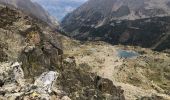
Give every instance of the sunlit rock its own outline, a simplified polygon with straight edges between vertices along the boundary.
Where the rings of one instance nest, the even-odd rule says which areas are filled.
[[[42,74],[41,75],[38,79],[37,78],[34,84],[38,87],[38,92],[47,93],[45,92],[51,93],[52,90],[51,90],[54,83],[58,77],[59,75],[59,73],[52,71],[48,71],[50,72],[45,72]]]
[[[61,100],[71,100],[68,96],[64,96],[64,98],[63,96]]]
[[[21,67],[21,63],[17,62],[13,63],[15,64],[12,64],[13,72],[15,81],[20,85],[23,85],[24,83],[23,84],[24,80],[24,73]]]

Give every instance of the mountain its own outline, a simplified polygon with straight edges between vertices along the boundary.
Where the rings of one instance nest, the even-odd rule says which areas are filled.
[[[51,16],[50,16],[48,12],[43,9],[38,3],[33,2],[30,0],[0,0],[0,4],[3,4],[17,8],[25,12],[26,13],[27,13],[45,22],[50,25],[50,26],[56,28],[54,27],[58,27],[58,23],[56,19],[55,19]]]
[[[114,84],[111,80],[101,77],[95,74],[83,69],[82,67],[77,66],[74,58],[61,58],[67,56],[62,56],[63,54],[62,44],[61,43],[59,34],[52,29],[45,23],[27,14],[20,10],[0,5],[0,68],[1,66],[0,75],[0,100],[32,100],[30,99],[38,100],[92,100],[101,100],[109,98],[115,98],[121,100],[125,100],[124,94],[122,89]]]
[[[17,8],[0,5],[0,81],[0,100],[144,100],[170,100],[170,62],[170,54],[153,51],[149,49],[139,47],[118,45],[116,46],[103,42],[88,42],[84,43],[62,35],[52,29],[49,25],[25,12]],[[137,29],[139,28],[132,27],[132,29]],[[160,19],[163,21],[169,19]],[[132,56],[127,57],[127,54]],[[63,42],[64,47],[61,46]],[[121,53],[124,51],[125,54]]]
[[[38,3],[44,7],[50,14],[54,16],[60,21],[61,21],[66,14],[69,13],[78,7],[86,1],[88,0],[31,0]]]
[[[170,48],[169,39],[170,41],[169,30],[169,24],[170,6],[170,0],[90,0],[66,16],[62,22],[62,25],[61,25],[68,35],[77,39],[84,40],[102,40],[115,44],[121,43],[124,44],[137,45],[151,48],[161,50],[169,49]]]

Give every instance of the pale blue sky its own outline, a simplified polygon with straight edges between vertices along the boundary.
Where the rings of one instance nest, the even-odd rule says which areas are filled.
[[[37,2],[45,8],[51,15],[55,16],[58,20],[62,20],[63,17],[68,13],[72,11],[76,8],[80,6],[82,4],[88,0],[33,0],[31,1],[35,1]]]

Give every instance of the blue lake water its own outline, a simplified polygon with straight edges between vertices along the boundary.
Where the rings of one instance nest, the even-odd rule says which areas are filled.
[[[120,57],[127,58],[131,58],[139,56],[140,54],[134,51],[122,50],[118,50],[118,56]]]

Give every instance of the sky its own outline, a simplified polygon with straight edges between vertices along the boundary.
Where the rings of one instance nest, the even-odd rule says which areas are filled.
[[[51,15],[55,17],[60,21],[61,21],[64,16],[78,7],[82,4],[88,0],[31,0],[38,3],[44,7]]]

